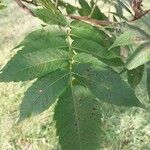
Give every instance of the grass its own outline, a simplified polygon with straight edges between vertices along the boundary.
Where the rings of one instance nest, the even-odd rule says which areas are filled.
[[[3,150],[59,150],[58,140],[56,134],[55,128],[55,124],[52,120],[53,112],[53,108],[51,108],[40,115],[27,120],[18,125],[16,123],[18,119],[19,115],[19,109],[21,101],[24,91],[29,87],[30,83],[26,82],[21,83],[0,83],[0,149]],[[105,131],[106,135],[104,141],[102,142],[103,150],[150,150],[150,117],[149,112],[141,109],[135,108],[120,108],[110,105],[106,104],[102,104],[103,123],[103,127]],[[15,46],[32,30],[38,28],[40,24],[38,20],[28,15],[23,11],[19,9],[15,3],[9,1],[8,8],[0,12],[0,64],[1,69],[14,53],[13,48]],[[150,109],[150,103],[146,92],[144,79],[143,77],[143,82],[138,86],[137,91],[137,95],[143,104],[144,103]]]

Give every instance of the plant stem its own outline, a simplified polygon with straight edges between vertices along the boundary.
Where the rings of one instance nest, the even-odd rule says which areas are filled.
[[[66,15],[72,19],[86,21],[90,23],[92,23],[96,25],[107,26],[113,23],[114,23],[114,24],[118,22],[113,22],[106,20],[99,20],[90,18],[87,16],[80,16]]]
[[[55,6],[57,9],[58,5],[58,1],[60,0],[56,0],[55,2]]]

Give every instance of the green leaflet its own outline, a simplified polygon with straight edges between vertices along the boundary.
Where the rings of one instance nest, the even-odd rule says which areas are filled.
[[[127,69],[131,70],[146,63],[146,62],[150,61],[150,42],[146,42],[148,43],[141,44],[131,55],[127,60],[126,63],[126,65],[125,65]]]
[[[2,70],[2,72],[0,75],[0,81],[6,82],[15,81],[15,82],[20,81],[32,80],[32,79],[43,76],[49,73],[65,66],[68,64],[68,53],[62,50],[55,50],[47,49],[44,51],[39,51],[26,53],[21,55],[17,54],[12,58]]]
[[[92,14],[91,18],[94,18],[100,20],[108,20],[108,18],[104,15],[106,14],[102,13],[98,6],[95,6],[95,8]],[[93,0],[90,2],[92,7],[93,7],[95,3],[94,4],[94,0]]]
[[[67,14],[74,14],[76,12],[77,8],[68,3],[67,2],[66,10]]]
[[[117,0],[119,3],[121,7],[122,5],[123,10],[124,8],[128,13],[132,14],[132,13],[129,7],[130,4],[128,2],[130,1],[125,2],[127,1],[123,1],[122,3],[122,0]]]
[[[91,8],[87,2],[86,0],[78,0],[81,7],[82,8],[78,10],[79,14],[82,16],[89,16],[91,12]]]
[[[77,53],[79,54],[75,55],[75,59],[74,57],[75,63],[79,63],[83,64],[86,63],[98,66],[102,67],[106,67],[106,64],[105,64],[96,58],[89,54],[85,53]]]
[[[124,62],[120,59],[122,58],[117,57],[115,58],[109,58],[111,59],[102,58],[98,59],[101,60],[101,61],[109,66],[110,66],[114,67],[112,66],[117,67],[121,66],[119,67],[124,66]]]
[[[122,80],[118,73],[115,72],[115,71],[108,67],[101,67],[87,63],[83,64],[76,64],[74,67],[74,75],[77,80],[82,83],[89,88],[89,89],[96,97],[105,102],[111,103],[116,105],[131,106],[141,106],[141,104],[137,98],[132,90],[126,82]]]
[[[74,6],[71,4],[63,0],[59,0],[58,2],[58,6],[62,7],[60,8],[65,8],[68,15],[69,14],[74,14],[76,12],[77,8],[78,7]],[[56,1],[57,0],[53,1],[56,2]]]
[[[115,47],[122,46],[124,46],[134,43],[135,39],[135,34],[131,31],[127,31],[125,32],[116,38],[116,39],[109,49],[109,50]]]
[[[135,88],[140,82],[142,78],[144,70],[144,65],[143,65],[141,66],[140,66],[132,70],[128,70],[127,72],[128,82],[129,83],[131,87]]]
[[[84,39],[79,39],[75,40],[72,44],[72,48],[78,52],[83,52],[88,53],[98,58],[102,57],[103,58],[109,58],[107,59],[118,57],[118,56],[111,51],[109,51],[105,48],[99,44],[93,41]]]
[[[122,66],[125,64],[119,59],[121,58],[115,58],[109,59],[101,58],[97,59],[97,58],[92,56],[91,54],[83,53],[78,53],[75,57],[75,62],[80,63],[87,63],[98,66],[105,67],[108,65],[113,66]]]
[[[64,90],[68,86],[69,82],[69,73],[66,71],[61,71],[59,70],[38,79],[37,80],[26,92],[21,105],[20,113],[20,117],[19,121],[21,121],[27,118],[40,113],[44,111],[50,107]]]
[[[140,29],[150,36],[150,27],[149,29],[150,25],[150,21],[149,23],[150,18],[150,14],[148,12],[147,15],[145,15],[141,18],[134,21],[133,23],[136,27]]]
[[[66,40],[65,33],[62,31],[54,30],[56,31],[51,32],[51,30],[48,30],[41,29],[34,31],[29,34],[17,47],[14,48],[21,48],[21,51],[18,52],[18,54],[24,54],[29,52],[40,51],[42,52],[43,51],[46,49],[66,49],[64,48],[68,47]]]
[[[71,24],[71,30],[70,35],[73,40],[80,39],[85,39],[90,40],[94,42],[96,42],[102,46],[107,47],[109,47],[111,44],[111,40],[110,38],[104,31],[100,30],[97,28],[93,26],[86,23],[85,23],[78,21],[73,21]]]
[[[119,16],[124,17],[123,12],[123,8],[122,8],[120,0],[116,0],[116,4],[114,4],[116,10],[116,14],[119,14]]]
[[[53,30],[52,32],[52,28],[46,29],[40,29],[32,32],[15,48],[19,48],[21,49],[7,64],[2,70],[3,71],[0,75],[0,80],[5,82],[14,81],[21,81],[30,80],[35,78],[40,77],[65,66],[68,64],[68,53],[62,49],[68,49],[68,45],[66,41],[66,32],[55,26],[53,26]]]
[[[56,121],[57,134],[59,135],[59,141],[61,145],[61,149],[64,150],[96,150],[100,149],[101,140],[102,134],[103,136],[101,129],[101,112],[99,102],[95,100],[95,98],[85,87],[81,86],[70,86],[60,97],[55,108],[54,120]]]
[[[51,27],[53,28],[45,29],[41,29],[34,31],[27,35],[23,41],[16,47],[14,48],[21,48],[21,51],[18,52],[18,54],[24,54],[29,52],[40,51],[44,51],[46,49],[63,49],[67,47],[68,47],[68,45],[66,41],[66,32],[62,30],[58,29],[58,27],[54,26]]]
[[[54,4],[49,0],[38,0],[44,7],[54,12],[54,13],[58,12],[58,11]]]
[[[137,42],[141,41],[145,41],[149,39],[150,39],[150,35],[149,32],[144,32],[146,31],[142,28],[140,27],[142,26],[137,26],[134,24],[135,22],[133,24],[123,23],[123,30],[126,31],[131,31],[135,36],[135,40],[136,38]]]
[[[45,51],[45,49],[60,49],[64,50],[67,49],[68,46],[65,39],[61,37],[55,37],[51,38],[47,36],[43,37],[45,38],[37,39],[33,39],[32,41],[32,39],[28,41],[25,41],[28,43],[23,43],[21,50],[22,51],[17,52],[20,54],[24,54],[32,51],[32,52],[36,51],[34,52],[39,51]],[[18,47],[21,46],[20,44]]]
[[[115,18],[117,22],[116,16],[117,17],[119,17],[119,18],[124,20],[127,21],[129,20],[125,17],[117,13],[113,12],[111,12],[111,15],[112,13]]]
[[[33,11],[36,16],[37,17],[43,21],[44,22],[48,24],[53,25],[66,26],[67,24],[67,22],[65,18],[62,14],[58,12],[53,12],[55,11],[44,8],[38,8],[40,9],[36,9]]]
[[[96,6],[93,13],[91,17],[92,18],[100,20],[108,20],[108,19],[100,10],[98,6]]]
[[[126,10],[126,14],[128,11],[129,14],[133,14],[132,13],[130,9],[130,6],[129,1],[127,1],[117,0],[115,6],[116,12],[112,14],[114,14],[118,17],[120,18],[118,19],[123,19],[127,21],[128,23],[128,20],[125,16],[124,10]]]

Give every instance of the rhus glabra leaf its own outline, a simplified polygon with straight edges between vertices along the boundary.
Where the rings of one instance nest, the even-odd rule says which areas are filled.
[[[61,0],[38,0],[37,7],[32,8],[34,15],[43,21],[42,28],[32,32],[18,45],[14,49],[15,54],[3,68],[0,73],[0,82],[12,82],[29,81],[35,79],[33,84],[26,91],[21,104],[19,122],[32,116],[37,115],[48,109],[52,104],[54,107],[54,120],[56,124],[56,128],[59,141],[60,150],[97,150],[104,149],[102,139],[104,135],[102,127],[105,125],[103,113],[101,113],[102,107],[102,102],[109,103],[120,106],[132,106],[143,107],[143,106],[135,95],[134,89],[129,86],[135,87],[140,82],[144,68],[143,69],[144,64],[150,61],[150,54],[149,49],[150,45],[148,42],[143,44],[134,51],[129,51],[129,58],[123,61],[121,55],[121,46],[128,46],[130,50],[139,45],[132,45],[136,43],[142,35],[142,39],[139,43],[149,39],[149,34],[142,30],[139,33],[138,26],[134,26],[130,21],[130,30],[125,27],[124,23],[115,23],[109,22],[108,18],[101,11],[98,1],[90,0],[91,1],[82,0],[78,0],[79,3],[74,3]],[[150,94],[150,77],[149,64],[146,64],[147,68],[147,89]],[[110,26],[99,26],[96,22],[101,20],[110,23]],[[119,2],[119,7],[122,7],[128,11],[127,5],[119,0],[116,1]],[[124,70],[128,72],[128,81],[130,85],[126,82],[126,77],[121,74]],[[120,16],[124,17],[122,9],[117,8]],[[117,27],[119,34],[115,35]],[[78,19],[78,21],[72,21],[73,18]],[[87,15],[85,16],[75,16],[77,15]],[[98,2],[97,6],[94,2]],[[74,14],[74,16],[68,14]],[[82,18],[83,20],[79,21]]]

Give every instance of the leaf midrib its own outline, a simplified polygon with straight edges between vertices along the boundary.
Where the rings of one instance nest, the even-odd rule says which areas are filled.
[[[80,150],[82,150],[81,147],[82,143],[81,145],[81,139],[80,128],[79,121],[78,112],[76,106],[76,102],[75,97],[73,92],[73,88],[72,81],[71,82],[71,90],[73,101],[74,108],[75,116],[77,124],[77,129],[78,133],[79,143]],[[72,80],[72,75],[71,77],[72,73],[70,73],[70,78],[71,76],[70,80]]]

